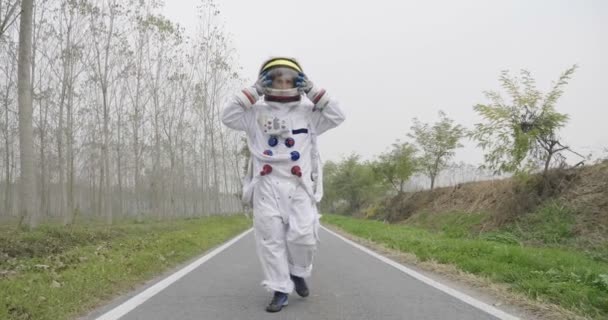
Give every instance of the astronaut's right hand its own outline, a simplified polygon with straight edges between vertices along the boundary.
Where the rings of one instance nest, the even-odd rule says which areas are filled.
[[[265,88],[269,88],[272,84],[272,80],[269,76],[267,70],[260,75],[260,76],[256,82],[253,87],[256,91],[259,96],[263,96],[265,92]]]

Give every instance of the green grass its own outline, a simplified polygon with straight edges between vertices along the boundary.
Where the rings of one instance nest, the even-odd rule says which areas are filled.
[[[452,218],[438,218],[448,220],[453,223],[444,230],[440,227],[431,231],[418,227],[403,225],[391,225],[380,222],[333,215],[323,215],[323,221],[336,226],[352,234],[387,246],[401,251],[414,253],[421,261],[434,260],[441,263],[454,265],[465,271],[485,277],[496,282],[509,284],[513,290],[523,293],[534,299],[540,299],[557,304],[585,316],[600,319],[608,319],[608,264],[600,261],[593,260],[583,253],[559,248],[550,248],[528,247],[520,244],[517,236],[506,233],[483,234],[476,236],[462,231],[482,218],[474,216],[457,220],[456,224]],[[554,231],[562,235],[566,229],[559,227]],[[429,221],[419,221],[418,225],[429,225]]]
[[[466,237],[470,235],[474,229],[488,219],[488,215],[484,213],[476,213],[454,212],[442,214],[434,214],[423,212],[424,213],[417,214],[411,217],[407,220],[407,224],[416,227],[443,232],[446,236],[453,237]]]
[[[231,216],[161,222],[129,223],[110,227],[102,226],[76,226],[67,228],[56,226],[45,226],[30,232],[13,230],[4,228],[0,234],[0,319],[69,319],[85,312],[117,294],[133,288],[138,284],[225,241],[250,227],[250,221],[243,216]]]
[[[491,214],[483,212],[462,212],[458,211],[438,213],[420,212],[405,220],[403,224],[439,233],[447,237],[479,239],[508,244],[519,244],[534,247],[547,247],[578,251],[597,261],[608,263],[608,236],[598,237],[598,234],[576,226],[576,213],[573,209],[563,205],[556,201],[549,201],[533,212],[520,216],[511,223],[496,229],[487,230],[488,226],[493,226]]]
[[[513,223],[502,228],[498,233],[509,234],[516,238],[521,242],[529,245],[559,248],[570,250],[575,250],[584,254],[591,259],[601,262],[608,263],[608,234],[599,232],[588,226],[584,227],[576,225],[576,213],[573,209],[563,205],[556,201],[549,201],[536,211],[522,216]]]

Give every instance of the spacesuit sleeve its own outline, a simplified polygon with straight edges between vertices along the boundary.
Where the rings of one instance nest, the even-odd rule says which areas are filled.
[[[228,127],[233,129],[242,131],[246,131],[250,128],[252,120],[254,117],[252,107],[253,103],[248,103],[241,98],[238,94],[229,99],[229,100],[223,110],[222,109],[221,118],[222,122]]]
[[[318,109],[313,112],[312,118],[312,122],[315,127],[315,132],[319,135],[330,129],[336,127],[340,124],[345,120],[345,116],[336,100],[331,97],[323,109]]]

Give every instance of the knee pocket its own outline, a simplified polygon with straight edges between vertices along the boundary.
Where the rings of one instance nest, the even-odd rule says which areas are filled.
[[[281,218],[276,216],[262,215],[255,215],[254,218],[254,226],[256,235],[262,243],[269,245],[278,245],[283,242],[285,233],[283,224]]]
[[[286,238],[289,243],[300,245],[312,245],[316,244],[316,238],[313,224],[304,228],[292,229],[290,228],[287,232]]]
[[[316,227],[317,221],[314,213],[309,211],[306,215],[294,216],[290,217],[289,226],[287,232],[286,237],[289,242],[308,245],[316,243]]]

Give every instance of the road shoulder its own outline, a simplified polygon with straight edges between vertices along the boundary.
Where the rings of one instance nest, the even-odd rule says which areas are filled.
[[[488,279],[464,272],[451,265],[441,264],[434,261],[419,261],[414,254],[399,251],[360,237],[355,236],[331,224],[326,223],[322,226],[336,233],[381,255],[399,263],[425,276],[506,312],[522,319],[542,320],[585,319],[556,305],[532,300],[523,295],[511,291],[507,285],[494,283]]]

